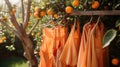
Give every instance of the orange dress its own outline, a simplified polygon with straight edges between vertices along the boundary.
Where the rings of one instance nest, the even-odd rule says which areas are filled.
[[[56,40],[55,38],[56,42],[55,44],[56,46],[56,50],[55,53],[56,51],[55,60],[56,67],[67,67],[67,65],[61,62],[59,59],[60,56],[64,46],[68,37],[68,31],[67,27],[58,26],[54,29],[56,29],[56,36],[55,34],[56,38],[55,36]]]
[[[69,66],[67,67],[75,67],[77,65],[78,53],[79,46],[80,40],[80,30],[79,23],[77,20],[77,30],[75,30],[76,21],[74,24],[69,35],[64,47],[59,59],[60,59],[60,61],[67,65]]]
[[[103,32],[104,27],[102,23],[101,22],[99,27],[98,23],[94,24],[93,22],[93,24],[87,23],[88,24],[84,24],[86,25],[84,26],[82,35],[80,47],[78,60],[77,67],[103,67],[103,50],[102,46]]]
[[[40,63],[39,67],[65,67],[67,66],[60,61],[58,59],[61,53],[67,39],[68,35],[68,29],[65,27],[57,26],[53,28],[44,28],[43,31],[43,41],[41,46],[40,47]]]
[[[88,49],[85,49],[88,47],[86,45],[88,44],[88,40],[89,34],[91,30],[90,29],[90,24],[88,23],[84,25],[82,34],[81,39],[81,41],[79,51],[78,58],[77,67],[87,67],[87,62],[86,64],[87,60],[87,53]]]
[[[54,60],[54,54],[53,56],[54,50],[53,52],[55,45],[55,35],[54,37],[55,33],[55,30],[52,28],[44,28],[43,31],[43,40],[42,44],[40,48],[40,63],[39,67],[52,67],[56,66],[53,64]]]

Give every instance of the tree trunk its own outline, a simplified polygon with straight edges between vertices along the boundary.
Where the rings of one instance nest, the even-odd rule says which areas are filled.
[[[29,61],[30,65],[30,67],[38,67],[38,63],[37,59],[34,54],[34,49],[32,40],[27,36],[21,37],[23,39],[21,39],[25,53],[24,54],[25,58]]]

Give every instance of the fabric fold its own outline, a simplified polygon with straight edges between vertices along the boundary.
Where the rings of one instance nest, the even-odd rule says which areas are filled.
[[[67,40],[64,47],[59,59],[61,60],[59,61],[61,61],[65,64],[69,66],[76,66],[77,64],[78,57],[78,53],[80,42],[80,26],[78,25],[80,25],[78,20],[74,22],[74,25],[73,25]],[[77,28],[78,29],[75,28],[76,26]],[[77,27],[76,25],[77,23]]]
[[[104,26],[102,22],[97,23],[99,22],[95,23],[91,23],[93,24],[89,23],[85,24],[84,26],[82,35],[81,40],[79,52],[78,59],[77,67],[104,67],[103,62],[103,52],[102,43],[104,32]]]

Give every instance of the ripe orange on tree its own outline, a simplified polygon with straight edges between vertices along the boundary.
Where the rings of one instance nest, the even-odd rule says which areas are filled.
[[[34,15],[35,18],[39,18],[39,12],[35,12]]]
[[[2,21],[7,21],[7,17],[3,16],[2,17]]]
[[[0,39],[0,44],[4,42],[2,41],[4,40]]]
[[[117,58],[113,58],[111,62],[113,65],[118,65],[119,63],[119,59]]]
[[[57,18],[60,16],[58,14],[54,14],[54,18],[58,19]]]
[[[74,0],[72,3],[73,6],[75,7],[79,6],[79,0]]]
[[[65,12],[68,13],[72,13],[73,9],[71,6],[67,6],[65,9]]]
[[[39,12],[40,10],[40,8],[39,7],[35,7],[35,12]]]
[[[51,7],[49,10],[48,8],[47,14],[49,15],[53,15],[53,9]]]
[[[95,1],[93,2],[91,7],[93,8],[91,9],[97,9],[100,5],[101,4],[97,1]]]
[[[40,14],[41,17],[45,16],[46,12],[45,11],[41,11]]]
[[[5,35],[3,38],[2,36],[2,40],[6,40],[6,39]]]

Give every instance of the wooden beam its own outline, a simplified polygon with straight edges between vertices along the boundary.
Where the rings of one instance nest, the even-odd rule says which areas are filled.
[[[109,10],[99,11],[75,11],[75,10],[69,15],[80,15],[78,16],[83,15],[120,15],[120,10],[111,10],[107,11]]]

